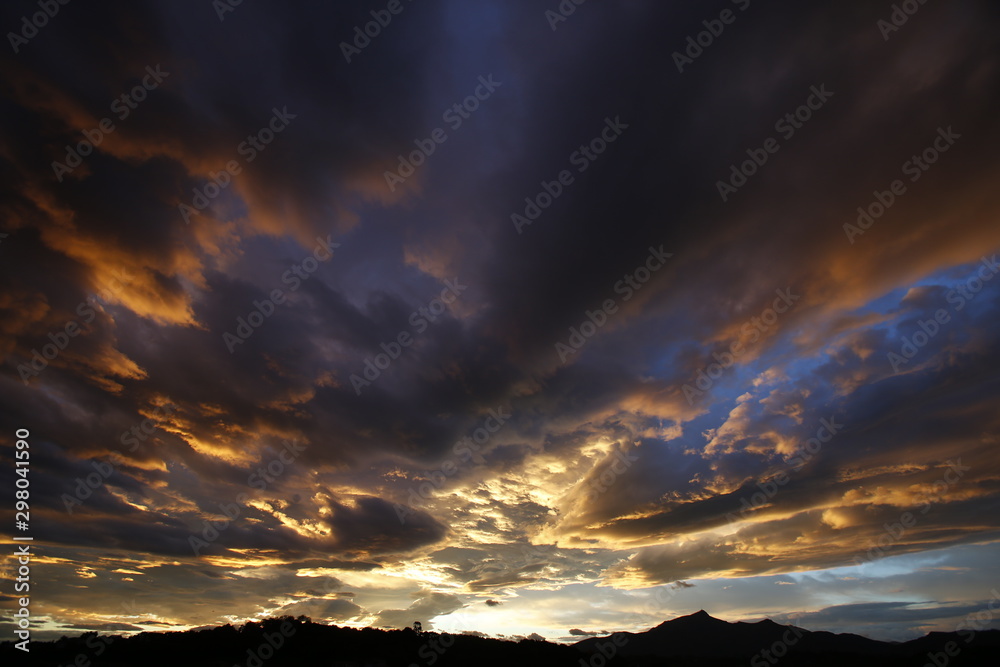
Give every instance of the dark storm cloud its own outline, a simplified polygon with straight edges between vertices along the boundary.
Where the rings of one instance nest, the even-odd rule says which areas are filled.
[[[971,474],[893,549],[902,552],[981,539],[995,531],[996,468],[982,433],[996,433],[996,292],[994,282],[896,373],[887,357],[942,306],[960,273],[1000,245],[992,187],[996,180],[996,7],[984,1],[930,4],[887,42],[875,26],[887,8],[867,3],[754,3],[681,75],[672,56],[719,8],[671,3],[584,4],[553,32],[537,3],[414,2],[347,64],[338,44],[370,17],[365,6],[242,4],[220,22],[210,3],[107,3],[91,11],[70,3],[19,53],[3,52],[2,111],[11,122],[0,143],[3,225],[0,310],[4,433],[32,425],[40,535],[56,545],[189,557],[189,537],[249,487],[248,477],[293,440],[309,447],[206,551],[213,558],[281,556],[297,567],[376,572],[401,553],[425,554],[470,591],[625,574],[649,583],[722,573],[754,573],[839,565],[919,496],[950,458],[964,457]],[[846,428],[731,538],[695,536],[686,548],[670,540],[719,527],[833,414]],[[865,234],[849,239],[842,228],[900,173],[900,164],[934,140],[940,126],[962,136]],[[834,95],[724,204],[715,185],[818,86]],[[682,392],[785,288],[801,298],[698,402]],[[147,64],[170,73],[62,183],[51,167],[140,80]],[[384,177],[444,120],[441,112],[473,92],[481,75],[503,82],[395,192]],[[499,405],[513,414],[505,426],[404,522],[395,504],[434,474]],[[17,370],[121,270],[133,277],[26,387]],[[520,235],[509,219],[565,168],[574,182]],[[233,158],[244,170],[187,225],[178,210]],[[562,361],[554,348],[608,298],[619,308],[584,346]],[[459,598],[434,594],[378,617],[389,625],[455,611]],[[277,288],[289,297],[230,353],[223,338]],[[250,164],[236,147],[285,107],[295,117]],[[416,339],[359,395],[351,381],[403,331]],[[70,516],[63,495],[94,470],[93,461],[115,461],[115,472]],[[444,313],[418,333],[410,317],[440,294],[447,279],[469,286]],[[319,237],[341,244],[296,290],[282,276],[311,254]],[[123,447],[120,437],[168,400],[178,406],[135,451]],[[621,135],[581,173],[569,157],[611,123]],[[660,247],[673,255],[638,292],[620,287]],[[364,614],[361,603],[322,599],[281,604],[318,605],[320,615],[344,620]],[[562,548],[542,555],[521,552],[541,530]],[[602,487],[617,454],[631,452],[639,460]],[[0,25],[17,25],[24,8],[5,5]],[[225,575],[213,571],[178,583],[193,586]],[[746,548],[767,538],[778,546],[766,554]]]
[[[978,629],[997,628],[991,609],[995,607],[998,594],[993,588],[993,597],[969,602],[944,601],[940,603],[884,602],[844,604],[798,614],[793,618],[783,616],[779,622],[790,623],[811,629],[837,627],[849,633],[870,634],[873,628],[879,627],[883,635],[899,640],[907,640],[931,632],[955,632],[974,628]]]
[[[891,603],[858,603],[833,606],[798,616],[797,621],[817,626],[842,625],[848,623],[862,624],[883,619],[890,614],[903,622],[915,623],[943,618],[960,618],[986,608],[986,599],[980,603],[972,604],[963,604],[945,603],[930,607],[920,604],[899,602]]]
[[[447,528],[425,513],[417,513],[407,518],[407,522],[401,528],[399,517],[393,505],[379,498],[369,497],[357,499],[355,508],[335,503],[331,504],[332,513],[328,521],[334,533],[336,547],[341,550],[375,552],[392,552],[405,551],[439,541],[445,534]]]
[[[493,304],[494,312],[491,320],[498,323],[505,322],[531,323],[533,331],[519,325],[516,335],[536,341],[541,350],[547,350],[556,333],[565,329],[564,324],[574,320],[563,318],[559,326],[549,326],[547,330],[541,330],[537,326],[546,319],[533,316],[530,310],[524,311],[525,306],[543,309],[548,317],[553,317],[558,309],[566,308],[576,315],[592,304],[598,296],[609,293],[621,269],[631,269],[641,258],[635,251],[644,248],[643,244],[629,244],[626,254],[624,241],[614,238],[609,246],[607,234],[591,233],[595,229],[585,226],[581,228],[575,228],[571,236],[574,240],[572,245],[562,248],[555,254],[543,243],[531,241],[519,244],[516,249],[519,254],[526,252],[546,253],[546,259],[537,261],[524,260],[517,263],[519,275],[523,284],[532,283],[533,290],[515,289],[512,293],[522,294],[531,293],[531,302],[525,301],[524,296],[518,296],[509,309],[494,310],[505,302],[500,293],[495,293],[486,302]],[[540,90],[550,84],[552,79],[567,71],[569,65],[557,44],[547,40],[541,54],[551,60],[553,68],[541,68],[544,74],[518,92],[521,97],[531,100],[538,100],[529,115],[532,124],[528,127],[531,147],[535,152],[547,146],[559,144],[558,137],[553,137],[547,132],[554,124],[554,106],[550,103],[548,94],[542,95]],[[424,361],[421,367],[428,368],[440,367],[446,354],[455,372],[430,383],[436,391],[425,393],[409,394],[408,399],[423,396],[439,396],[454,403],[451,389],[457,380],[477,387],[477,393],[496,392],[499,388],[487,388],[474,375],[483,362],[491,363],[488,359],[469,359],[467,363],[463,358],[462,348],[465,343],[453,339],[442,345],[440,351]],[[624,62],[632,56],[630,51],[617,55],[601,49],[595,49],[600,55],[601,64],[595,62],[588,88],[601,91],[601,100],[608,101],[607,91],[618,91],[623,100],[632,100],[634,91],[640,78],[649,75],[634,68],[625,68],[634,81],[611,81],[612,77],[620,77],[622,67],[611,67],[609,63]],[[291,335],[287,330],[269,322],[247,345],[247,354],[236,363],[226,364],[225,368],[211,369],[211,373],[235,378],[244,373],[247,377],[256,377],[261,370],[248,364],[255,360],[264,361],[258,350],[272,350],[279,346],[278,341],[287,340]],[[254,296],[262,296],[264,292],[237,294],[219,285],[213,285],[212,293],[221,295],[219,301],[236,305],[228,309],[220,308],[214,303],[206,303],[204,308],[196,311],[199,319],[207,324],[209,329],[217,333],[230,327],[240,313],[240,304],[250,304]],[[381,331],[370,326],[364,327],[356,312],[343,308],[341,313],[335,313],[331,320],[340,326],[353,319],[363,326],[353,332],[346,330],[331,332],[335,338],[359,344],[362,339],[367,343],[365,352],[378,350],[374,341],[380,341],[391,331],[400,329],[385,325]],[[615,180],[602,172],[602,182],[610,181],[620,192],[610,191],[609,198],[629,203],[636,208],[642,207],[642,199],[633,190],[639,188],[626,179]],[[372,406],[361,411],[362,418],[378,410],[397,414],[406,405],[412,405],[413,401],[403,400],[387,401],[392,400],[387,396],[379,396],[376,388],[373,399],[364,403]],[[611,38],[607,28],[588,22],[594,20],[581,17],[577,27],[586,38],[600,43]],[[669,163],[669,156],[644,149],[641,158],[637,152],[642,142],[635,142],[630,159],[620,159],[618,163],[641,164],[651,157]],[[217,353],[218,345],[206,334],[204,344],[198,348],[191,348],[185,343],[187,349],[204,349],[203,353],[190,355],[190,359],[198,359],[200,363],[207,359],[220,359],[226,356]],[[583,377],[573,378],[557,375],[551,391],[558,394],[558,385],[571,380],[574,385],[587,384],[600,387],[602,383],[591,373],[586,373]],[[551,234],[564,229],[570,220],[580,217],[571,215],[564,216],[554,215],[544,221]],[[476,335],[462,337],[462,341],[482,346],[484,341],[490,341],[494,337],[487,333],[491,328],[484,325]],[[417,441],[417,447],[436,447],[431,441],[438,442],[442,440],[440,432],[432,423],[425,427],[428,433],[427,442]],[[685,91],[684,97],[692,105],[697,106],[697,100],[706,94],[702,84],[692,84],[693,88]],[[152,362],[146,358],[139,365],[163,381],[171,376],[164,368],[151,367]],[[311,364],[300,356],[296,359],[281,359],[281,367],[288,369],[297,366],[308,368]],[[375,66],[376,58],[371,56],[379,51],[374,48],[358,61],[366,68]],[[322,402],[325,411],[330,409],[330,405],[348,397],[339,395],[348,393],[342,384],[342,391],[338,393],[337,400],[327,400]],[[689,17],[669,16],[668,25],[681,27]],[[566,261],[602,268],[598,271],[579,271]],[[218,72],[218,78],[237,88],[234,83],[239,81],[239,77],[226,77],[227,71]],[[284,322],[287,327],[300,331],[304,323],[300,320]],[[622,247],[620,262],[608,254],[610,249],[615,249]],[[232,20],[251,21],[251,12],[241,12],[242,16],[234,16]],[[600,248],[600,256],[595,250],[581,253],[575,246],[586,243],[585,248]],[[620,390],[614,393],[602,392],[608,402],[613,402],[620,394]],[[559,131],[568,136],[577,128],[562,124]],[[677,77],[677,85],[686,86],[694,77]],[[588,121],[574,114],[574,122],[578,123],[580,132]],[[345,70],[343,76],[355,76],[355,70],[336,66],[335,71]],[[173,338],[183,332],[172,332],[172,337],[163,343],[176,345],[181,343]],[[726,44],[720,44],[712,55],[722,61],[723,57],[715,54],[725,49]],[[357,430],[357,426],[345,424],[342,429],[348,433]],[[501,259],[508,251],[507,246],[501,246],[497,259]],[[239,97],[237,93],[248,94],[243,86],[233,91],[234,97]],[[639,223],[641,216],[631,216],[626,212],[617,212],[617,216],[634,217]],[[247,406],[253,405],[263,397],[256,396],[247,401]],[[701,156],[710,148],[709,144],[693,154]],[[572,282],[561,288],[559,275]],[[434,405],[427,405],[427,409],[442,408],[439,398]],[[194,30],[197,23],[185,23],[183,27]],[[654,39],[650,30],[648,35],[640,33],[639,38]],[[711,66],[711,59],[698,63],[706,68]],[[561,143],[571,149],[573,144],[568,138]],[[227,118],[229,125],[239,125],[235,118]],[[698,81],[713,77],[712,72],[696,79]],[[507,372],[507,382],[513,381],[516,375]],[[546,129],[548,140],[542,141],[542,128]],[[246,418],[236,411],[233,416],[241,421]],[[409,29],[415,31],[426,26],[415,24]],[[514,348],[519,348],[505,335],[506,342]],[[405,312],[405,307],[401,305],[395,308],[396,312]],[[589,215],[583,219],[600,219],[599,215]],[[559,272],[554,272],[550,269],[557,264],[561,267]],[[511,318],[515,304],[518,311],[517,317]],[[305,375],[300,381],[306,383],[312,379]],[[291,348],[290,353],[309,351]],[[573,85],[571,80],[559,84],[564,86]],[[386,39],[384,43],[390,45],[399,43]],[[588,71],[587,67],[578,69],[574,66],[574,71]],[[635,226],[629,226],[630,233],[635,234]],[[266,167],[268,163],[262,158],[260,165]],[[264,86],[267,82],[266,78],[257,85]],[[201,386],[217,388],[214,383]],[[294,87],[294,82],[285,84],[285,87]],[[392,107],[387,104],[380,104],[379,108]],[[600,169],[603,163],[598,163],[593,169]],[[247,383],[232,383],[238,386],[247,386]],[[326,313],[328,308],[320,308],[320,313]],[[435,193],[428,193],[428,197],[433,200]],[[331,19],[330,24],[343,23]],[[602,277],[591,277],[598,273],[603,273]],[[392,89],[388,85],[378,89]],[[386,60],[390,60],[392,55],[385,55]],[[305,166],[302,171],[313,171]],[[705,182],[711,182],[711,178],[706,177]],[[294,21],[294,17],[288,17],[288,21]],[[494,355],[502,352],[497,348]],[[515,250],[511,244],[510,253]],[[533,269],[526,272],[524,267]],[[612,271],[603,267],[613,267]],[[345,368],[345,373],[353,369]],[[606,160],[614,159],[609,155]],[[513,244],[514,238],[507,243]],[[669,70],[664,74],[673,74]],[[519,242],[527,239],[515,239]],[[308,313],[308,307],[302,309]],[[535,131],[537,136],[529,133]],[[144,240],[152,238],[147,235]],[[236,114],[235,105],[232,111]],[[540,164],[545,160],[537,160]]]

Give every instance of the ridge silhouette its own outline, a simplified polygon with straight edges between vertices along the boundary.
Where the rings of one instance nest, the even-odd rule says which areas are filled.
[[[825,658],[851,659],[852,667],[863,665],[913,665],[919,667],[935,661],[929,656],[941,655],[939,667],[947,665],[1000,665],[1000,630],[987,630],[976,633],[936,632],[908,642],[884,642],[849,633],[836,634],[825,631],[811,631],[792,625],[782,625],[768,618],[753,622],[728,622],[701,611],[666,621],[644,632],[636,633],[624,632],[582,640],[572,646],[596,656],[610,642],[616,646],[615,655],[630,658],[700,659],[707,662],[669,663],[678,664],[747,665],[749,660],[752,667],[771,665],[821,665]],[[948,653],[949,642],[952,654]]]
[[[565,645],[525,638],[515,640],[412,630],[357,629],[314,623],[305,616],[273,618],[236,627],[228,625],[177,632],[144,632],[128,637],[100,635],[94,632],[50,642],[32,642],[30,655],[15,649],[12,640],[0,643],[1,664],[155,667],[180,664],[186,667],[447,667],[535,667],[692,667],[834,665],[897,667],[1000,665],[1000,630],[956,633],[934,633],[903,643],[882,642],[855,635],[806,630],[767,619],[755,622],[727,622],[702,611],[673,619],[640,633],[622,632]]]

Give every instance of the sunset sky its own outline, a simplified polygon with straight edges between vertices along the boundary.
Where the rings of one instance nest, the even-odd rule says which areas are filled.
[[[428,628],[575,641],[595,632],[642,629],[700,609],[727,620],[776,619],[805,627],[900,640],[955,626],[1000,593],[1000,202],[1000,5],[989,0],[928,1],[906,16],[885,2],[466,0],[69,2],[47,17],[35,1],[15,0],[0,9],[7,44],[0,48],[0,351],[0,484],[4,489],[3,641],[13,637],[15,432],[30,431],[33,640],[83,632],[182,629],[289,614],[342,625]]]

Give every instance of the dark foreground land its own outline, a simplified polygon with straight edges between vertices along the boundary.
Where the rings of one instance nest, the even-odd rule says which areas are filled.
[[[566,645],[525,639],[516,642],[472,636],[403,630],[353,629],[314,623],[305,617],[269,619],[259,623],[177,632],[145,633],[124,637],[91,633],[55,642],[31,642],[29,654],[17,649],[11,641],[0,644],[0,661],[4,666],[29,665],[88,667],[234,667],[349,667],[359,666],[398,667],[526,667],[543,666],[561,667],[648,667],[811,666],[948,667],[1000,665],[1000,630],[936,633],[905,643],[878,642],[856,635],[812,632],[766,620],[756,623],[728,623],[701,612],[669,621],[643,633],[619,633]]]

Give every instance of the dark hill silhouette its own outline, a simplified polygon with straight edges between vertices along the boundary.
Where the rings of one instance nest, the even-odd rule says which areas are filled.
[[[819,653],[833,651],[863,655],[886,655],[892,652],[892,645],[849,634],[814,633],[791,626],[780,625],[768,619],[753,623],[740,622],[732,623],[715,618],[703,611],[667,621],[643,633],[621,633],[629,638],[621,652],[625,655],[654,655],[664,657],[686,656],[695,657],[734,657],[751,656],[775,643],[784,643],[791,647]],[[578,642],[576,646],[586,650],[601,640],[594,638]]]
[[[850,664],[854,667],[862,665],[911,665],[922,667],[931,659],[927,655],[943,652],[948,665],[1000,665],[1000,631],[953,633],[933,633],[922,638],[903,643],[882,642],[853,634],[838,634],[822,631],[810,631],[790,625],[781,625],[769,619],[753,622],[729,622],[715,618],[703,611],[667,621],[643,633],[616,633],[607,637],[593,637],[573,645],[586,653],[610,653],[609,642],[616,645],[616,655],[631,658],[672,658],[671,665],[749,665],[760,667],[777,664],[790,665]],[[957,655],[949,656],[945,650],[952,641],[951,651]],[[660,661],[647,664],[667,664]]]
[[[52,642],[32,642],[30,654],[15,649],[12,641],[0,643],[0,663],[7,665],[84,665],[96,667],[236,667],[363,667],[651,667],[798,666],[837,666],[922,667],[937,655],[937,667],[971,667],[1000,664],[1000,630],[971,633],[934,633],[910,642],[896,644],[874,641],[860,636],[807,631],[766,620],[754,623],[728,623],[701,612],[662,623],[644,633],[618,633],[569,645],[524,639],[517,641],[406,630],[356,629],[313,623],[306,617],[269,619],[236,627],[230,625],[179,632],[140,633],[129,638],[91,633]],[[792,635],[798,641],[779,656],[764,654]]]

